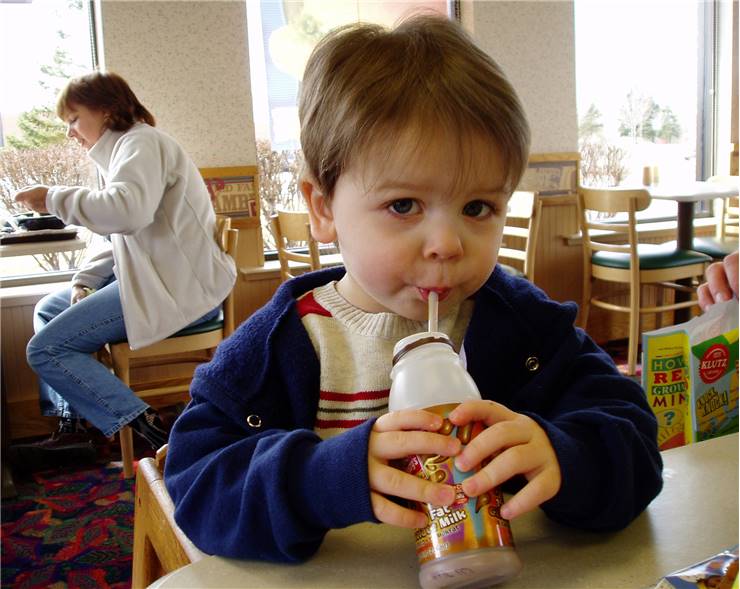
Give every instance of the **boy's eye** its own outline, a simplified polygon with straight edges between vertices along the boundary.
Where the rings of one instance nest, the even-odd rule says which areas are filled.
[[[400,199],[392,202],[389,206],[390,210],[394,213],[401,215],[408,215],[416,211],[416,204],[413,199]]]
[[[481,217],[488,216],[494,212],[491,205],[481,200],[475,200],[465,204],[463,208],[463,215],[471,217]]]

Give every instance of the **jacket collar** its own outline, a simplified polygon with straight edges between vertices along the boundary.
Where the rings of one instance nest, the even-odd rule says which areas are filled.
[[[104,176],[108,174],[111,158],[116,145],[121,136],[127,131],[114,131],[108,128],[88,152],[90,159],[97,165]]]

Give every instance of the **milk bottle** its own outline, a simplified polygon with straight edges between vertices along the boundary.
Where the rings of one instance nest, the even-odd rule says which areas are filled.
[[[428,515],[428,525],[415,531],[417,555],[420,563],[419,582],[424,589],[443,589],[485,587],[502,582],[516,575],[521,570],[521,562],[515,550],[509,522],[499,515],[503,497],[497,488],[475,498],[468,498],[462,490],[462,482],[477,471],[461,472],[456,469],[452,457],[419,455],[408,457],[404,465],[407,472],[429,480],[455,485],[457,500],[449,507],[417,504],[416,508]],[[430,297],[430,331],[409,336],[397,342],[394,351],[389,407],[391,411],[406,409],[426,409],[443,417],[444,424],[439,433],[458,437],[464,446],[484,428],[480,422],[456,428],[446,417],[462,401],[481,399],[478,389],[446,334],[436,331],[436,295]]]

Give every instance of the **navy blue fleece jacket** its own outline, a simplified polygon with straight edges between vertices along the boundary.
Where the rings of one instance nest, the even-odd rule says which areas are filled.
[[[316,353],[296,311],[296,296],[344,275],[342,268],[314,272],[283,284],[268,304],[248,319],[218,349],[212,361],[198,367],[191,388],[192,401],[176,423],[170,437],[164,480],[176,507],[175,520],[196,545],[206,552],[223,556],[281,561],[303,561],[316,552],[328,530],[375,519],[371,508],[367,460],[368,439],[373,419],[324,442],[313,432],[319,397],[319,365]],[[475,307],[464,342],[467,365],[484,398],[494,400],[535,419],[545,429],[558,456],[563,482],[558,494],[541,506],[549,517],[567,525],[598,531],[616,530],[629,524],[660,491],[662,464],[656,441],[656,422],[639,385],[620,375],[609,356],[580,329],[573,327],[577,306],[554,302],[528,281],[509,276],[498,267],[474,297]]]

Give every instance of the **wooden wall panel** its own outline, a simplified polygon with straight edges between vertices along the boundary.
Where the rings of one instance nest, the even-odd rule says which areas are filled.
[[[543,202],[536,253],[534,283],[548,294],[552,299],[563,302],[580,300],[580,294],[582,254],[580,246],[573,246],[565,243],[564,236],[578,233],[577,217],[575,199],[571,197],[543,197]]]
[[[49,433],[55,429],[58,420],[41,416],[38,404],[38,379],[26,362],[26,346],[33,333],[33,311],[35,304],[43,295],[29,296],[24,294],[14,300],[3,299],[0,309],[0,355],[2,363],[2,386],[3,410],[6,414],[4,422],[10,430],[7,437],[11,439]]]
[[[273,271],[263,271],[250,275],[241,274],[238,279],[237,284],[237,290],[235,307],[237,324],[247,319],[251,314],[268,302],[281,283],[279,269]]]

